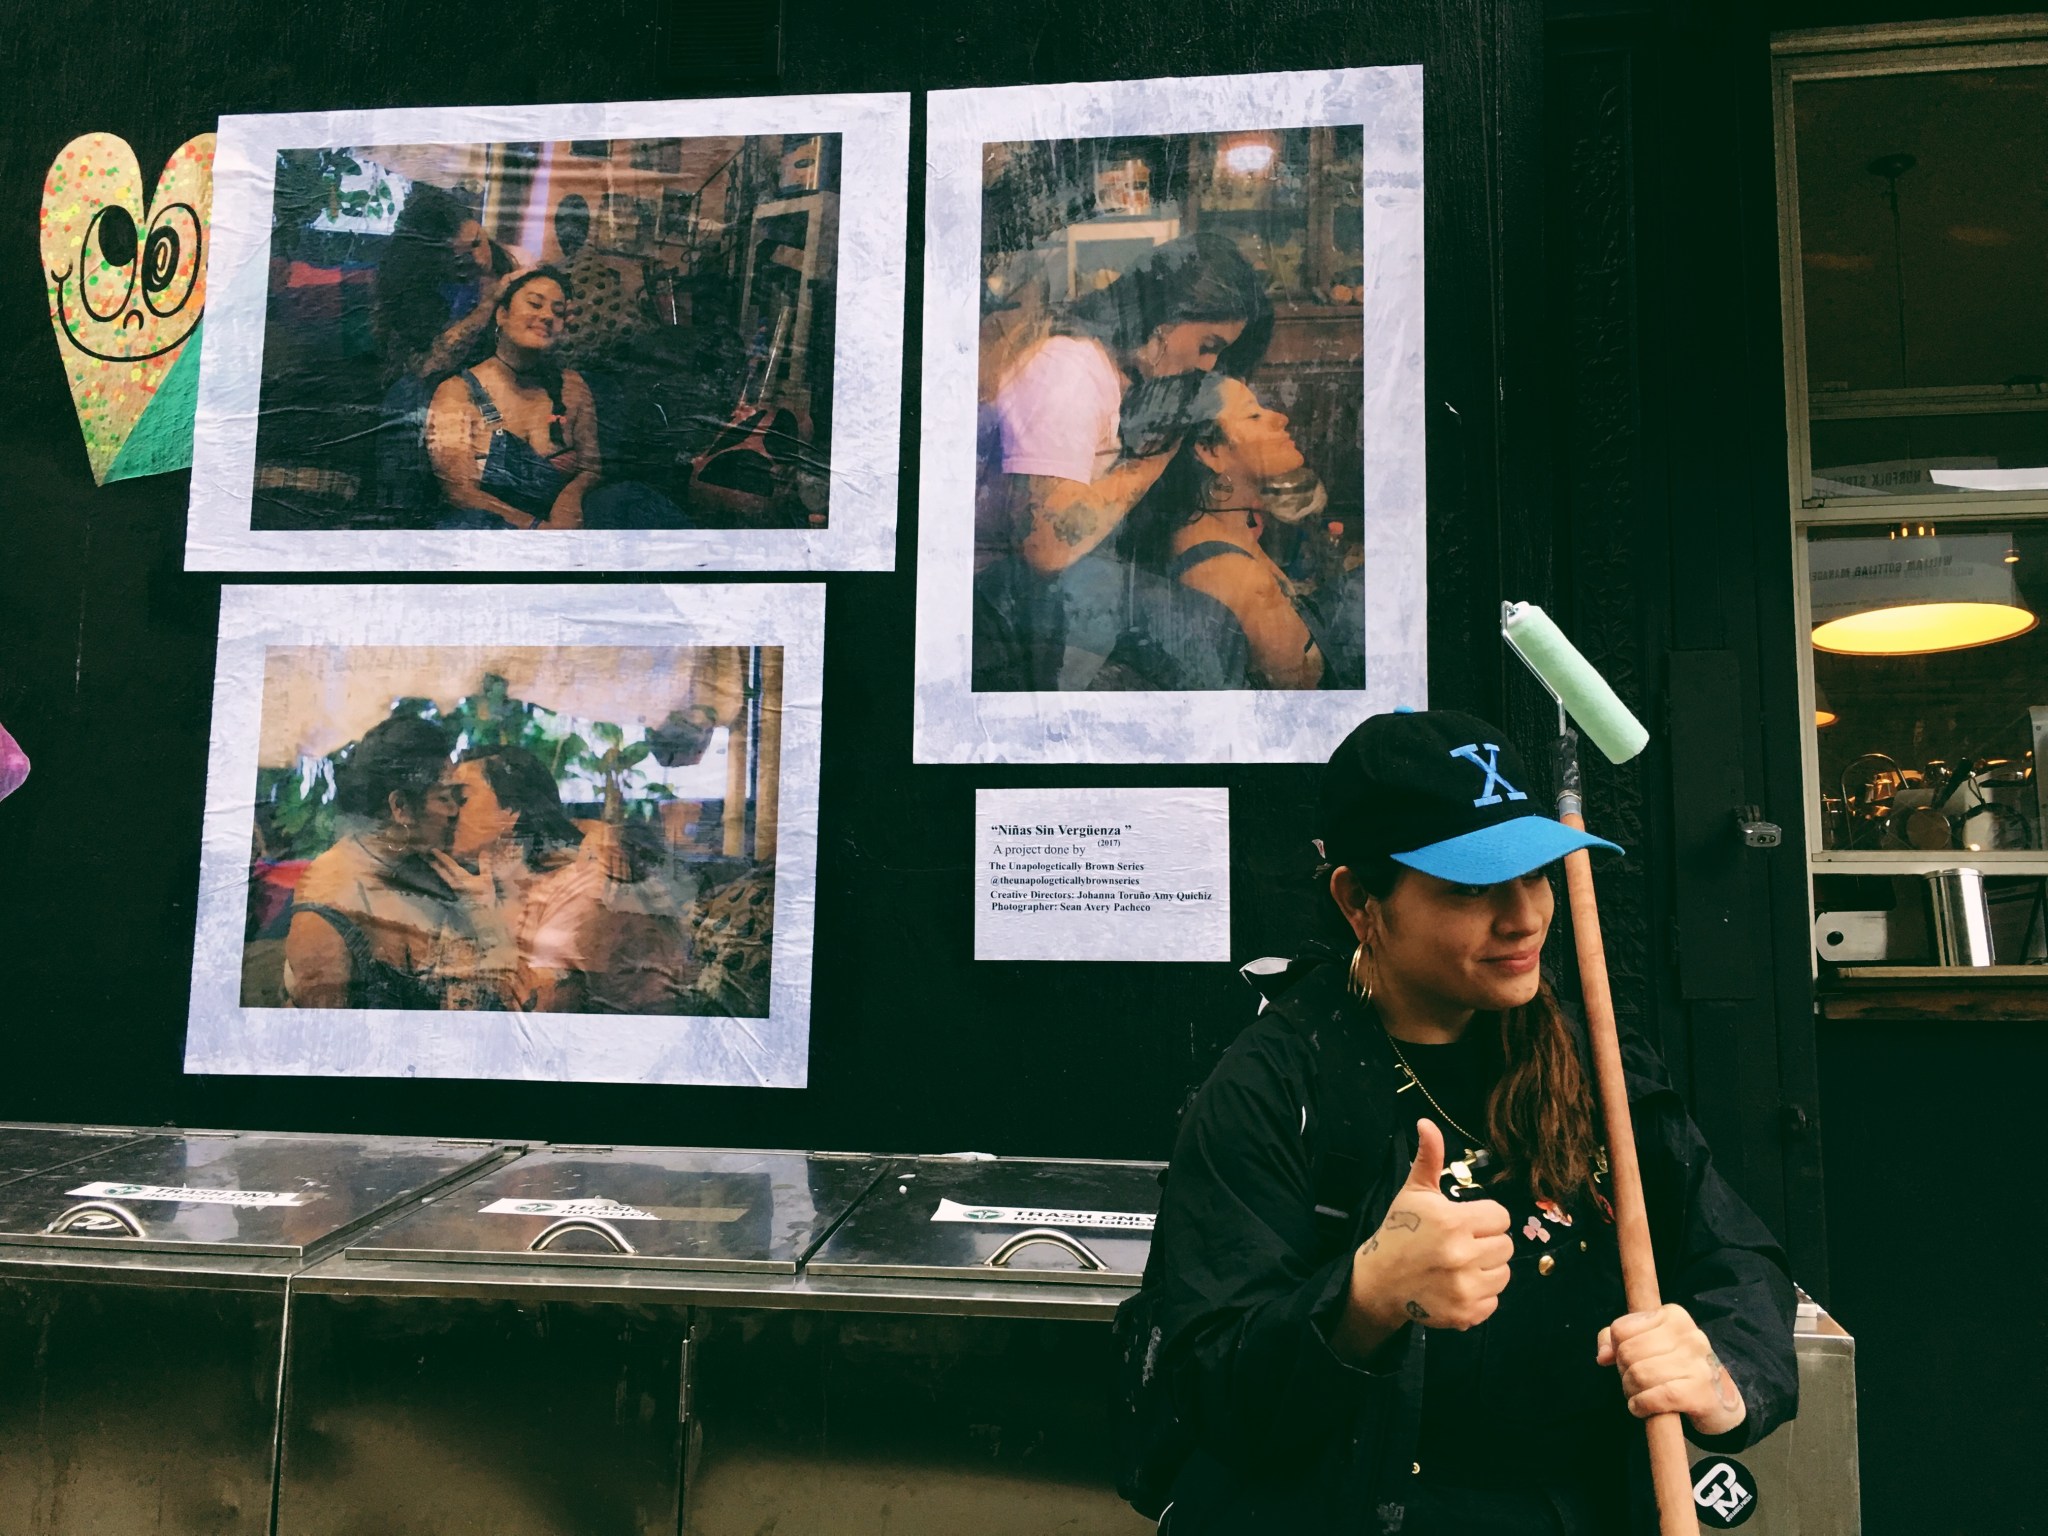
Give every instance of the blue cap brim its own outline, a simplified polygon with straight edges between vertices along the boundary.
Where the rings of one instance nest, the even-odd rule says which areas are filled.
[[[1408,852],[1392,854],[1394,862],[1456,884],[1491,885],[1517,878],[1556,861],[1581,848],[1598,848],[1622,854],[1618,845],[1545,816],[1528,814]]]

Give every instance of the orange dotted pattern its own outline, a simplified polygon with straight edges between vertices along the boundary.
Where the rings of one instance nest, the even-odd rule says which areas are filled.
[[[55,158],[45,178],[40,215],[40,241],[49,310],[96,482],[101,482],[145,413],[204,313],[215,134],[200,134],[179,147],[168,160],[147,203],[141,170],[132,148],[115,134],[90,133],[71,140]]]

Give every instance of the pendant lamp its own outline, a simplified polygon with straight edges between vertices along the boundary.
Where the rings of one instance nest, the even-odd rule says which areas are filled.
[[[1837,723],[1840,715],[1830,708],[1825,690],[1816,679],[1815,688],[1815,707],[1814,724],[1817,729],[1824,729]]]
[[[1964,649],[2010,639],[2031,631],[2040,622],[2019,594],[2013,566],[2006,560],[2013,543],[2007,532],[1976,532],[1941,536],[1931,525],[1908,525],[1885,536],[1814,540],[1810,547],[1813,643],[1817,649],[1834,654],[1875,656],[1928,654]]]

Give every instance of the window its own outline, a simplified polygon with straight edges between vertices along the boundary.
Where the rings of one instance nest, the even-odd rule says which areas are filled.
[[[1794,482],[1802,509],[1901,501],[1948,507],[2010,492],[2048,500],[2048,246],[2048,39],[1995,46],[1780,56],[1779,69],[1781,203],[1785,216],[1788,380],[1793,396]]]
[[[2040,965],[2048,962],[2048,806],[2035,762],[2048,748],[2048,450],[2048,98],[2048,26],[2037,18],[1787,35],[1774,42],[1792,522],[1799,581],[1808,837],[1818,963],[1831,967]]]

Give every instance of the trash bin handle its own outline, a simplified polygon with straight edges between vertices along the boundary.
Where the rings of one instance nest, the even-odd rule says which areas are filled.
[[[56,1234],[71,1231],[78,1219],[90,1214],[101,1214],[113,1217],[124,1229],[127,1235],[140,1238],[145,1235],[142,1222],[123,1206],[112,1201],[95,1199],[84,1201],[69,1208],[48,1224],[44,1230],[46,1234]]]
[[[636,1247],[613,1225],[599,1218],[584,1216],[576,1216],[559,1219],[541,1232],[531,1243],[528,1251],[539,1252],[547,1250],[558,1237],[572,1231],[587,1231],[603,1236],[619,1254],[632,1255],[637,1253]]]
[[[1063,1231],[1044,1227],[1027,1229],[1012,1236],[984,1261],[985,1268],[1007,1269],[1011,1258],[1025,1247],[1037,1244],[1045,1244],[1060,1248],[1075,1258],[1083,1270],[1099,1271],[1107,1269],[1105,1263],[1086,1245]]]

